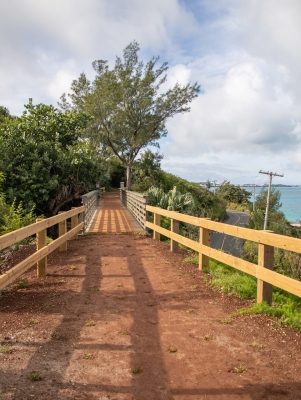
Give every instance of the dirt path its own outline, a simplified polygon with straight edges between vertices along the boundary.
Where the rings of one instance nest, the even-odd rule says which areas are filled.
[[[49,259],[49,277],[38,280],[33,269],[24,275],[31,283],[25,288],[15,289],[16,284],[0,299],[0,350],[6,349],[12,352],[0,353],[0,399],[108,399],[112,400],[191,399],[301,399],[300,335],[292,330],[275,328],[275,321],[263,316],[246,317],[228,320],[229,313],[246,304],[234,296],[223,295],[210,289],[203,281],[204,274],[193,265],[183,262],[184,251],[176,255],[169,252],[167,245],[139,235],[108,235],[82,236],[68,243],[68,251],[64,253],[54,252]],[[35,377],[43,377],[41,381],[33,381],[28,377]]]

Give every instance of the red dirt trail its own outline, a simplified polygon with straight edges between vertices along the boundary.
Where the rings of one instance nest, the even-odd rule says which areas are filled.
[[[212,290],[204,280],[205,274],[183,260],[188,253],[181,249],[179,254],[171,253],[167,245],[140,234],[97,234],[83,236],[68,242],[68,252],[53,252],[49,258],[48,277],[37,279],[34,267],[21,278],[28,279],[28,286],[20,289],[15,282],[4,292],[0,303],[0,399],[45,399],[176,400],[301,399],[300,334],[291,329],[278,327],[276,320],[265,316],[229,318],[230,313],[251,303]],[[33,250],[29,246],[13,254],[12,263]],[[42,377],[39,381],[30,380],[30,376]],[[9,352],[1,353],[4,346]]]

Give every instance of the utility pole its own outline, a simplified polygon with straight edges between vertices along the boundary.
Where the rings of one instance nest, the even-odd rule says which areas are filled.
[[[267,201],[265,217],[264,222],[264,230],[267,230],[268,217],[269,207],[270,194],[272,179],[273,176],[277,176],[282,177],[285,175],[280,175],[276,173],[270,172],[264,172],[261,170],[258,172],[264,174],[269,175],[269,183],[268,190]]]
[[[253,184],[253,213],[255,210],[255,184]]]

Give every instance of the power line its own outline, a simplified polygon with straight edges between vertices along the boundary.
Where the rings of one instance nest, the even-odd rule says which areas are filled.
[[[277,176],[282,177],[285,175],[280,175],[276,173],[270,172],[269,171],[265,172],[261,170],[260,169],[259,173],[269,175],[269,183],[268,190],[267,203],[265,217],[264,224],[264,228],[262,229],[266,230],[267,228],[268,218],[269,204],[270,194],[272,179],[273,176]]]

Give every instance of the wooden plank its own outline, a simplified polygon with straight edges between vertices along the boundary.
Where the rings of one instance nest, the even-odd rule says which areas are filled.
[[[196,251],[216,260],[240,270],[251,275],[256,276],[256,271],[257,265],[233,256],[215,249],[209,247],[175,233],[169,231],[164,228],[156,226],[149,222],[145,225],[151,229],[155,229],[159,232],[165,236],[175,240],[184,245]]]
[[[160,228],[161,218],[160,214],[154,214],[154,224],[156,228],[154,229],[153,234],[153,239],[160,241],[160,234],[157,229],[159,226]]]
[[[46,228],[41,231],[36,233],[36,247],[38,251],[47,245],[47,243]],[[47,257],[43,258],[37,262],[37,276],[40,277],[45,277],[47,273]],[[41,220],[40,218],[35,221],[38,222],[42,220],[42,218]]]
[[[165,229],[161,227],[157,227],[153,224],[149,222],[146,222],[146,226],[151,229],[156,229],[163,235],[173,239],[197,252],[201,252],[209,257],[214,259],[239,270],[280,288],[301,298],[301,282],[285,276],[247,261],[208,247],[189,239]]]
[[[228,235],[251,241],[268,245],[299,253],[301,253],[301,239],[286,236],[277,234],[270,235],[267,231],[256,230],[234,226],[223,223],[212,221],[205,218],[199,218],[182,214],[178,214],[172,211],[164,210],[160,208],[146,205],[146,210],[155,213],[171,218],[176,218],[180,221],[222,233]]]
[[[296,280],[280,274],[274,271],[264,268],[258,266],[257,269],[257,278],[258,278],[275,286],[286,291],[299,297],[301,297],[301,282]]]
[[[37,232],[41,231],[54,225],[60,222],[65,218],[69,218],[84,211],[85,210],[84,205],[75,209],[66,212],[66,216],[61,214],[33,224],[27,226],[6,234],[0,237],[0,250],[10,246],[15,243],[28,237],[29,236],[33,235]]]
[[[270,270],[274,270],[274,247],[263,244],[258,244],[258,265],[263,268],[266,268]],[[257,303],[261,303],[264,301],[268,303],[268,304],[272,304],[272,285],[258,278],[257,283]]]
[[[179,233],[179,221],[173,218],[171,220],[171,232],[173,232],[177,234]],[[177,253],[179,248],[178,243],[178,242],[173,239],[171,239],[170,244],[170,250],[175,253]]]
[[[75,228],[78,224],[78,214],[77,214],[71,217],[71,229]],[[75,236],[71,238],[73,239],[78,239],[78,235],[76,235],[78,234],[74,235]],[[71,210],[76,208],[74,207],[72,207]]]
[[[153,213],[160,214],[161,216],[165,216],[167,217],[176,219],[182,222],[185,222],[193,225],[200,226],[200,221],[199,223],[200,218],[195,217],[184,214],[179,213],[174,211],[170,211],[156,207],[151,206],[147,205],[146,210]]]
[[[210,247],[210,230],[202,227],[200,227],[199,236],[199,240],[200,244]],[[199,269],[201,270],[204,268],[209,266],[209,264],[210,258],[207,256],[201,253],[199,253]]]
[[[20,276],[28,269],[40,260],[49,254],[57,248],[63,243],[69,239],[75,234],[79,232],[83,228],[84,224],[83,222],[75,228],[71,230],[64,235],[49,244],[36,252],[0,276],[0,290],[1,290]]]
[[[67,230],[67,224],[66,217],[64,220],[59,223],[59,237],[60,237],[66,234]],[[60,252],[67,251],[67,241],[64,241],[59,248],[59,250]],[[65,212],[59,212],[59,214],[64,214],[65,216]]]

